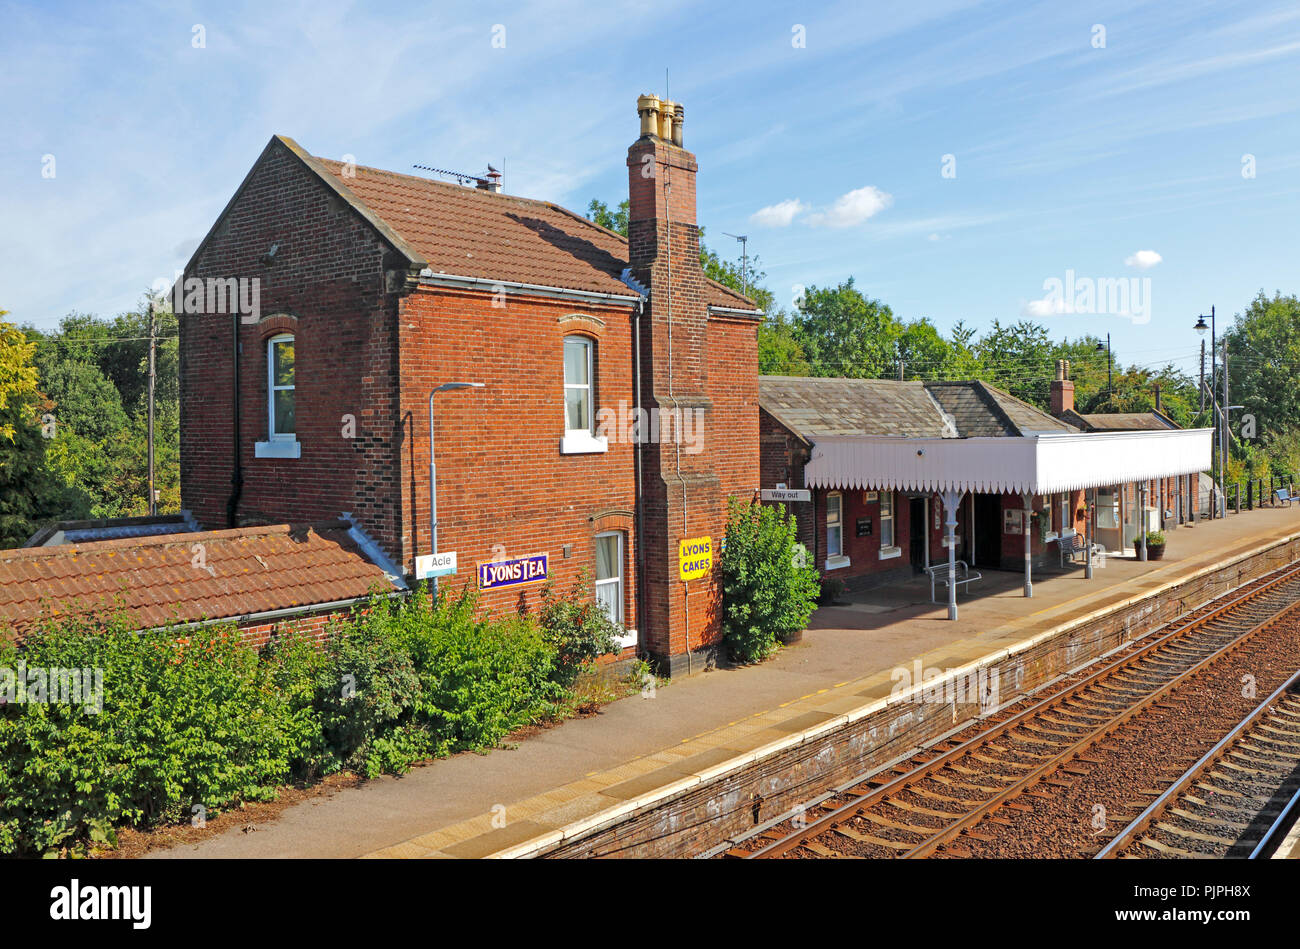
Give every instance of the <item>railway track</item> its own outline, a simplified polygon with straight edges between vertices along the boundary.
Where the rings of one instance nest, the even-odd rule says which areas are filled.
[[[1300,809],[1300,671],[1268,697],[1103,848],[1096,858],[1256,858],[1268,856],[1290,827]]]
[[[1010,826],[1007,812],[1032,810],[1023,796],[1047,794],[1052,785],[1068,786],[1099,762],[1089,753],[1107,747],[1108,739],[1146,710],[1171,708],[1171,694],[1218,661],[1240,649],[1281,618],[1300,608],[1300,564],[1292,564],[1193,612],[1047,696],[1007,715],[990,717],[971,737],[957,737],[921,752],[886,772],[869,775],[810,807],[780,828],[769,828],[729,849],[725,856],[747,858],[794,856],[924,857],[939,853],[951,856],[969,855],[969,846],[992,838],[975,829],[983,822]],[[1148,800],[1162,792],[1147,791]]]

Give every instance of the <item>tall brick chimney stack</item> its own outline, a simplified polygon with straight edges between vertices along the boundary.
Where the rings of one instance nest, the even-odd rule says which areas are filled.
[[[718,475],[718,453],[710,426],[713,406],[706,393],[708,372],[706,281],[699,259],[700,243],[696,212],[696,158],[681,147],[684,108],[653,95],[638,97],[641,136],[628,149],[629,195],[629,264],[637,280],[649,289],[649,303],[641,322],[642,402],[647,411],[658,409],[662,431],[658,442],[643,444],[642,549],[644,568],[641,625],[642,642],[662,670],[672,675],[700,671],[712,661],[718,635],[718,592],[711,577],[682,582],[678,568],[679,544],[683,539],[710,536],[716,557],[725,527],[725,507]],[[702,433],[702,450],[688,452],[677,425],[665,433],[663,418],[683,419],[687,414]]]
[[[1069,372],[1069,362],[1064,360],[1058,360],[1056,367],[1056,379],[1051,383],[1050,396],[1050,406],[1052,415],[1059,417],[1065,413],[1074,409],[1074,383],[1068,378]]]

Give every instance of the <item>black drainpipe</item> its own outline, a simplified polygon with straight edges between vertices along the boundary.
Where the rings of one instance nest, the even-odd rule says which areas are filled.
[[[241,316],[237,306],[232,317],[232,348],[233,416],[232,475],[231,479],[232,491],[227,503],[227,527],[232,528],[237,527],[237,513],[243,485],[240,444],[241,437],[240,426],[241,403],[240,398],[240,350],[239,329]]]

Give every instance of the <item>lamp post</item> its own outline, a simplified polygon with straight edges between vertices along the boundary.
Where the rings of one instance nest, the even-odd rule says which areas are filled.
[[[1211,306],[1210,324],[1207,327],[1205,315],[1199,315],[1194,328],[1202,338],[1208,328],[1210,332],[1210,372],[1211,406],[1217,445],[1218,463],[1215,467],[1221,496],[1211,508],[1211,516],[1224,516],[1226,512],[1226,497],[1224,485],[1225,455],[1227,437],[1226,396],[1227,385],[1226,364],[1225,360],[1223,385],[1225,392],[1223,403],[1223,417],[1220,425],[1220,412],[1214,409],[1213,383],[1215,368],[1216,328],[1215,307]],[[1220,504],[1225,506],[1220,514]]]
[[[434,433],[434,397],[438,392],[452,391],[469,388],[482,388],[485,384],[477,382],[449,382],[438,385],[430,392],[428,405],[430,450],[429,477],[431,541],[430,553],[435,555],[438,551],[437,490]],[[437,577],[431,577],[431,594],[436,597],[437,593]]]
[[[1105,346],[1099,341],[1095,348],[1097,352],[1105,351],[1107,354],[1108,376],[1108,384],[1107,388],[1108,398],[1108,408],[1113,399],[1112,380],[1112,359],[1110,333],[1107,333]]]

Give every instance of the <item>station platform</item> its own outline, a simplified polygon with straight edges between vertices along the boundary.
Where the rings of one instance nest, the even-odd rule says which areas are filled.
[[[151,852],[148,857],[319,857],[466,858],[527,856],[591,827],[602,826],[799,740],[799,736],[889,696],[899,667],[957,668],[1037,639],[1062,626],[1144,598],[1222,564],[1300,536],[1299,506],[1247,512],[1170,531],[1164,559],[1154,563],[1110,556],[1088,581],[1080,566],[1035,577],[1033,598],[1023,597],[1021,573],[990,571],[959,600],[959,620],[946,619],[946,604],[931,604],[925,578],[847,596],[844,603],[817,610],[802,642],[784,649],[772,660],[757,666],[711,670],[605,706],[598,715],[571,720],[527,738],[513,749],[457,756],[290,807],[251,834],[240,827],[199,842]]]

